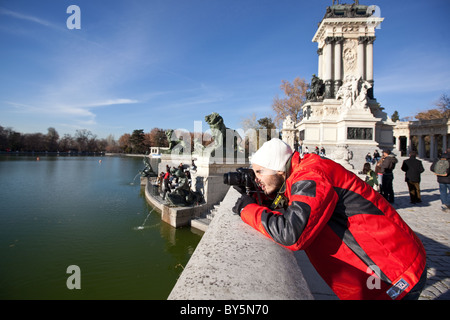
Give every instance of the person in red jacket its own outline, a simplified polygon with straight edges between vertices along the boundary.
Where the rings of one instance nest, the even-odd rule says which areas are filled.
[[[279,244],[291,250],[304,250],[316,270],[340,299],[418,299],[426,280],[426,253],[421,242],[386,199],[354,174],[332,160],[326,159],[314,154],[306,154],[302,160],[298,152],[293,152],[287,144],[278,139],[272,139],[264,144],[251,158],[251,163],[258,185],[267,196],[274,199],[272,204],[267,206],[258,204],[255,197],[244,194],[238,199],[233,209],[243,221]]]

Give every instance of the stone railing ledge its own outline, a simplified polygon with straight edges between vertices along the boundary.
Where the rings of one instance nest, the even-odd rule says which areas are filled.
[[[264,236],[243,222],[240,217],[232,213],[232,208],[240,194],[231,187],[220,207],[169,296],[168,300],[311,300],[313,297],[296,259],[293,253]]]

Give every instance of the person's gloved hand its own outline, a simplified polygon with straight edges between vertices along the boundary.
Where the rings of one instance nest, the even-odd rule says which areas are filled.
[[[234,185],[233,188],[238,191],[241,195],[246,194],[246,188],[244,186],[240,185]]]
[[[241,212],[243,208],[245,208],[248,204],[255,203],[256,203],[256,201],[253,197],[246,194],[244,194],[238,199],[235,205],[232,209],[232,211],[236,214],[240,215]]]

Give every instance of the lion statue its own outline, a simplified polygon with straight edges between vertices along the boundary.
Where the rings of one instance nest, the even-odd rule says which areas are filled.
[[[167,138],[169,145],[169,147],[166,153],[170,153],[175,147],[176,146],[180,146],[178,147],[182,150],[187,147],[186,142],[176,136],[175,132],[173,129],[169,129],[165,131],[165,134]]]
[[[214,155],[215,151],[222,147],[224,157],[227,154],[228,155],[227,151],[233,153],[233,157],[237,152],[243,152],[243,148],[241,147],[242,139],[237,131],[226,127],[223,120],[222,116],[215,112],[214,112],[209,115],[205,116],[206,123],[210,126],[211,134],[213,138],[213,142],[206,146],[204,150],[207,154]],[[227,138],[234,138],[231,148],[227,149]]]

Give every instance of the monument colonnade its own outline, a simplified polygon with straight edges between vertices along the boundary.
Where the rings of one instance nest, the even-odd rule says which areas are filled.
[[[344,38],[343,36],[330,36],[325,38],[323,47],[317,50],[318,56],[318,77],[324,80],[325,88],[325,98],[333,98],[343,83],[343,65],[342,61],[346,58],[343,48]],[[373,44],[375,40],[375,36],[358,36],[357,57],[357,78],[365,79],[373,88],[374,80],[374,69],[373,48]],[[373,99],[373,94],[369,91],[369,98]]]
[[[446,151],[449,146],[450,121],[447,118],[428,120],[396,122],[393,130],[393,134],[395,141],[395,149],[402,155],[407,156],[411,150],[417,151],[419,158],[433,160]]]

